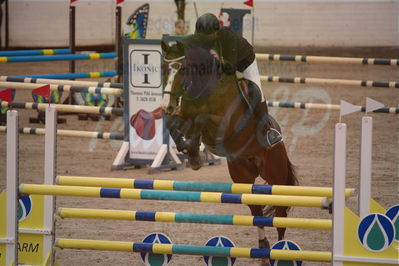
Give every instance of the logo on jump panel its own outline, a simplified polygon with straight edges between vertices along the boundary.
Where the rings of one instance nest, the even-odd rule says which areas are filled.
[[[30,214],[32,210],[32,200],[31,196],[24,196],[19,199],[18,210],[18,218],[19,222],[20,222],[26,219]]]
[[[397,243],[399,243],[399,204],[388,209],[385,215],[391,220],[395,228],[395,236],[394,241]]]
[[[388,248],[392,243],[394,239],[395,235],[395,229],[393,224],[389,217],[385,215],[381,214],[369,214],[362,219],[359,224],[357,232],[359,241],[364,248],[372,252],[380,252]]]
[[[294,250],[299,251],[301,250],[299,246],[299,245],[292,241],[288,240],[281,240],[275,243],[274,243],[271,249],[286,250]],[[295,261],[277,260],[270,260],[270,265],[273,266],[285,265],[300,266],[302,265],[302,261]]]
[[[231,266],[235,265],[236,258],[230,257],[225,257],[207,256],[203,256],[206,265],[209,266],[215,265],[222,266],[220,265],[227,266]],[[213,237],[206,242],[205,246],[216,247],[235,247],[235,245],[229,238],[222,236],[215,236],[217,237]]]
[[[169,264],[172,258],[172,254],[161,254],[147,253],[141,252],[140,255],[142,260],[146,266],[165,266]],[[153,233],[148,235],[144,238],[142,242],[144,243],[159,244],[171,244],[172,242],[168,236],[164,234],[160,233]]]
[[[156,50],[133,50],[130,55],[130,80],[131,86],[135,87],[148,88],[159,88],[161,85],[161,53]]]

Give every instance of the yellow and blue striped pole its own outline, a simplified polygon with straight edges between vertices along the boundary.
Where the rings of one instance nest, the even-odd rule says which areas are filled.
[[[58,176],[55,182],[59,185],[78,186],[100,187],[121,188],[152,189],[161,190],[189,191],[214,192],[235,193],[262,194],[302,196],[332,197],[332,188],[324,187],[296,186],[271,185],[251,184],[226,183],[204,182],[181,181],[161,180],[145,180],[122,178],[88,177],[76,176]],[[354,194],[354,189],[345,189],[345,195],[347,199]]]
[[[58,208],[58,215],[62,218],[95,219],[123,220],[136,221],[166,222],[179,223],[215,224],[243,226],[261,226],[283,228],[296,228],[307,229],[328,230],[332,230],[332,221],[327,219],[314,219],[296,218],[274,217],[249,216],[237,215],[200,214],[192,213],[160,212],[147,212],[139,211],[117,210],[91,209],[73,208]]]
[[[90,72],[70,73],[49,74],[34,75],[14,76],[11,77],[26,78],[35,78],[56,79],[70,79],[91,78],[112,77],[113,77],[117,75],[118,74],[114,71],[105,71],[101,72]]]
[[[102,53],[80,54],[70,54],[48,55],[44,55],[22,56],[16,56],[0,57],[0,63],[26,62],[34,62],[61,61],[84,60],[110,59],[115,58],[117,57],[116,53],[112,52],[108,53]]]
[[[0,55],[1,57],[18,56],[45,55],[67,54],[69,54],[71,53],[71,49],[41,49],[37,50],[22,50],[4,51],[0,51]]]
[[[177,201],[196,202],[219,203],[228,203],[254,205],[290,206],[311,207],[326,208],[329,204],[328,199],[323,197],[296,196],[274,195],[243,194],[229,193],[205,192],[169,191],[136,189],[112,188],[86,187],[74,186],[45,185],[26,184],[20,184],[20,193],[29,194],[45,195],[64,196],[70,196],[106,198],[136,199],[151,200],[160,200]]]
[[[311,251],[278,250],[272,249],[247,248],[227,247],[214,247],[189,245],[163,244],[115,241],[94,240],[74,239],[68,239],[61,238],[56,239],[55,246],[60,248],[77,249],[83,249],[109,251],[142,252],[158,254],[178,254],[191,255],[210,256],[225,257],[248,258],[268,258],[278,260],[290,260],[313,261],[331,261],[332,256],[331,252]]]

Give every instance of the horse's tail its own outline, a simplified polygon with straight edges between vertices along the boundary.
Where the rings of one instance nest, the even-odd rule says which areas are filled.
[[[287,175],[286,184],[284,185],[288,185],[297,186],[299,183],[298,177],[297,177],[294,164],[292,164],[288,157],[287,159]],[[280,208],[281,210],[281,207],[275,206],[266,206],[266,207],[263,211],[264,216],[273,216],[273,218],[276,214],[276,208]],[[286,208],[286,209],[287,214],[290,208],[291,207],[284,207],[282,208]]]

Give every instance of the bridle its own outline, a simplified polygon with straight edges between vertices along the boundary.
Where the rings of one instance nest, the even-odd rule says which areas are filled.
[[[180,97],[178,96],[180,95],[172,93],[172,86],[176,75],[181,68],[182,64],[181,59],[182,61],[185,57],[186,56],[182,56],[173,59],[169,59],[165,58],[163,59],[168,65],[169,72],[168,75],[167,83],[163,91],[163,97],[161,105],[163,110],[166,111],[170,102],[170,95],[177,99],[176,100]]]
[[[169,71],[167,83],[163,92],[165,93],[163,94],[172,94],[171,89],[172,91],[172,86],[176,75],[177,73],[180,69],[183,63],[179,62],[185,58],[185,56],[180,56],[180,57],[172,59],[163,58],[164,62],[168,63],[168,67]]]

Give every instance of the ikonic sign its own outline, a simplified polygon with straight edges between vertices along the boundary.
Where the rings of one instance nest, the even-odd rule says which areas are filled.
[[[162,144],[163,136],[163,131],[162,112],[160,108],[160,104],[162,99],[162,74],[161,67],[162,53],[160,41],[157,43],[135,43],[129,44],[128,56],[129,56],[128,66],[129,82],[128,80],[129,92],[129,144],[130,142],[129,155],[130,159],[133,160],[133,164],[140,164],[145,160],[153,160],[156,156]]]
[[[131,70],[131,80],[131,86],[135,87],[150,88],[157,88],[161,87],[161,71],[160,67],[161,55],[159,51],[143,50],[133,50],[131,53],[131,63],[132,61]]]

